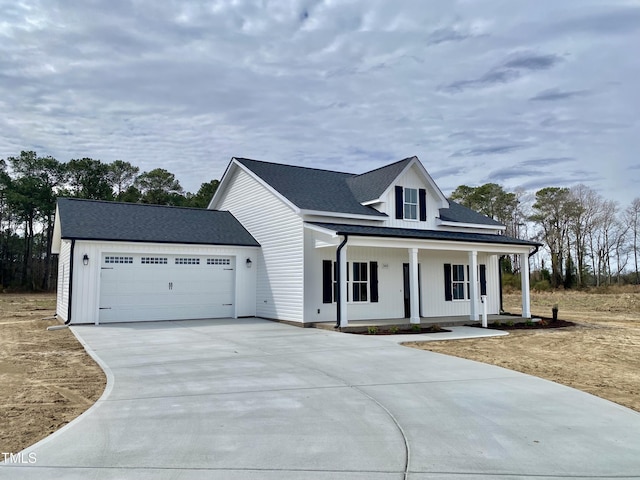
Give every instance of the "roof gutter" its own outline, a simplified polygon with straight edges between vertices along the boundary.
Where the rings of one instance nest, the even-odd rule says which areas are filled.
[[[541,245],[540,244],[536,244],[534,249],[533,251],[529,253],[528,258],[530,258],[538,252]]]
[[[337,311],[335,328],[339,328],[341,324],[342,313],[341,308],[341,267],[340,269],[341,261],[341,254],[343,249],[347,243],[348,239],[348,234],[343,234],[344,238],[340,245],[337,247],[336,254],[336,279],[337,283],[336,302]]]
[[[70,258],[69,288],[68,299],[68,304],[67,319],[64,323],[65,325],[69,325],[71,321],[72,309],[72,294],[73,288],[74,266],[74,257],[75,243],[75,239],[71,239]]]

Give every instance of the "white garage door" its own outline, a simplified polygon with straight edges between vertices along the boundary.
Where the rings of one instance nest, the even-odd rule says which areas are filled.
[[[183,255],[133,254],[105,254],[102,259],[100,288],[99,319],[101,323],[116,322],[191,319],[233,317],[234,309],[235,260],[231,257]]]

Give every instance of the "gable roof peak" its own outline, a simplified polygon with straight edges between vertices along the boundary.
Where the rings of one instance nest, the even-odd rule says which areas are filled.
[[[413,162],[419,163],[418,157],[412,156],[350,178],[347,182],[357,200],[361,203],[365,203],[379,199],[389,187],[408,166]]]
[[[233,157],[233,159],[241,163],[246,165],[248,163],[262,164],[266,166],[283,167],[321,172],[333,173],[342,175],[353,176],[354,174],[352,173],[341,171],[311,167],[274,162],[258,160],[241,157]]]

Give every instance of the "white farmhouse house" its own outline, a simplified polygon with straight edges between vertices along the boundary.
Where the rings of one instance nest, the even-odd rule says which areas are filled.
[[[489,314],[500,313],[499,257],[508,254],[521,255],[523,317],[530,317],[528,256],[539,244],[503,235],[505,226],[447,199],[415,156],[360,175],[236,158],[232,159],[207,210],[66,199],[59,199],[54,234],[54,253],[60,253],[57,314],[68,323],[94,323],[175,319],[252,316],[304,324],[332,321],[343,327],[351,320],[408,318],[411,323],[419,323],[421,317],[465,316],[478,321],[481,296],[486,299]]]

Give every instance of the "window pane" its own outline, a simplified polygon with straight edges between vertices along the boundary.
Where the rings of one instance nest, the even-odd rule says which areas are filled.
[[[453,286],[453,298],[457,300],[461,300],[465,298],[464,295],[464,284],[462,283],[454,283]]]
[[[368,291],[366,282],[361,284],[359,284],[360,288],[360,297],[361,301],[366,302],[367,300],[367,293]]]
[[[407,219],[417,219],[417,209],[416,205],[408,204],[406,203],[404,206],[404,218]]]
[[[453,280],[456,281],[464,281],[464,266],[462,265],[453,265]]]

